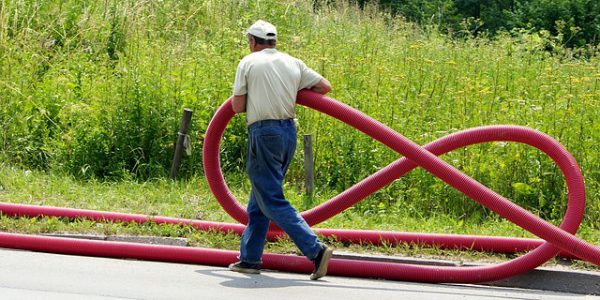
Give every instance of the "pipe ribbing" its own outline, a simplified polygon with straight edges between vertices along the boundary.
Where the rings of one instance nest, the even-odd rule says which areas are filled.
[[[333,275],[372,277],[401,280],[436,282],[479,282],[495,280],[521,273],[536,267],[557,254],[559,249],[600,265],[600,250],[572,235],[580,224],[585,204],[585,190],[581,173],[573,157],[557,142],[545,134],[524,127],[512,126],[493,126],[476,128],[453,134],[422,147],[412,142],[393,130],[348,106],[318,94],[303,90],[298,96],[298,103],[313,108],[330,115],[356,128],[405,156],[326,202],[302,214],[309,224],[314,225],[340,212],[419,165],[475,200],[529,231],[549,241],[541,244],[539,240],[494,237],[423,234],[331,229],[318,229],[319,233],[353,241],[373,241],[410,239],[414,241],[450,245],[457,247],[494,247],[502,243],[509,251],[517,241],[526,241],[528,249],[537,246],[533,251],[514,260],[493,266],[473,267],[446,267],[409,265],[333,259],[328,272]],[[535,216],[455,169],[436,156],[460,147],[489,141],[511,141],[529,144],[548,154],[558,165],[565,176],[569,194],[567,210],[562,224],[558,228]],[[0,246],[5,247],[72,254],[119,257],[197,263],[225,266],[234,260],[238,252],[210,249],[147,245],[113,242],[87,241],[35,236],[0,233]],[[204,163],[207,180],[212,191],[225,210],[236,220],[245,223],[247,218],[244,208],[236,201],[226,185],[219,166],[219,145],[226,126],[234,115],[229,100],[219,108],[207,131],[204,143]],[[148,216],[0,203],[2,213],[10,215],[40,215],[70,217],[83,217],[98,220],[102,220],[188,224],[204,230],[214,229],[228,231],[241,232],[243,225]],[[303,258],[284,255],[264,254],[264,264],[266,268],[307,273],[311,271],[311,264]],[[271,238],[282,234],[276,231],[270,231]]]
[[[458,249],[512,254],[526,252],[536,248],[542,244],[543,240],[527,238],[446,234],[400,232],[364,230],[354,230],[314,228],[315,232],[326,237],[331,237],[341,242],[358,243],[369,243],[379,245],[405,243],[423,246],[433,246],[443,249]],[[133,222],[141,224],[149,222],[157,224],[167,224],[191,226],[199,230],[216,232],[241,234],[245,228],[243,224],[238,224],[158,216],[153,216],[102,211],[22,204],[0,202],[0,212],[4,215],[15,217],[56,217],[76,219],[87,219],[102,222],[106,221],[115,222]],[[274,230],[270,230],[267,238],[272,241],[282,237],[285,233]],[[570,253],[560,252],[561,257],[577,258]]]
[[[547,135],[528,128],[517,126],[489,126],[451,135],[444,142],[434,143],[428,146],[441,152],[450,149],[454,146],[468,145],[472,142],[481,142],[497,140],[517,141],[533,145],[549,155],[559,166],[565,177],[569,194],[569,201],[563,222],[560,228],[548,223],[501,196],[449,165],[427,149],[416,144],[383,124],[344,104],[310,91],[301,91],[298,96],[298,103],[325,113],[340,120],[370,136],[404,156],[407,159],[403,162],[398,161],[381,172],[367,178],[335,198],[302,214],[309,224],[313,225],[339,212],[368,195],[365,191],[374,191],[398,177],[393,175],[403,174],[417,165],[422,167],[473,199],[525,229],[548,241],[529,253],[514,260],[494,266],[477,268],[445,268],[443,272],[417,266],[413,269],[415,278],[428,277],[435,281],[471,282],[495,279],[519,274],[543,263],[558,253],[558,248],[600,265],[600,250],[573,235],[580,224],[585,204],[585,188],[580,170],[574,158],[557,142]],[[244,209],[235,199],[227,187],[220,171],[219,158],[219,144],[227,124],[234,115],[229,100],[220,107],[212,121],[205,137],[204,148],[204,165],[208,183],[220,203],[232,217],[242,223],[247,222],[247,216]],[[362,268],[358,267],[355,272],[361,272]]]

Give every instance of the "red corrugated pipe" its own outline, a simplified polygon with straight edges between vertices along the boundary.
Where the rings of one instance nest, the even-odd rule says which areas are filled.
[[[580,224],[585,204],[585,190],[581,173],[573,157],[557,142],[548,136],[532,129],[514,126],[493,126],[470,129],[447,136],[423,147],[419,146],[382,124],[344,104],[318,94],[303,90],[298,96],[298,103],[319,110],[343,121],[367,134],[405,156],[355,185],[332,199],[302,214],[309,224],[314,225],[344,210],[417,166],[421,166],[475,200],[529,231],[548,241],[543,243],[539,240],[496,237],[447,235],[330,229],[316,229],[320,234],[335,236],[340,240],[362,242],[410,242],[439,245],[451,248],[466,248],[479,250],[509,252],[536,249],[518,258],[498,265],[479,267],[449,267],[427,266],[334,259],[329,269],[330,274],[337,275],[434,282],[482,282],[496,280],[518,274],[536,267],[555,256],[561,249],[565,255],[571,254],[600,265],[600,249],[588,244],[572,235]],[[453,168],[436,156],[464,146],[490,141],[511,141],[523,143],[536,147],[550,156],[558,165],[565,176],[569,194],[567,210],[560,228],[547,223]],[[237,252],[209,249],[79,240],[1,233],[0,246],[5,247],[73,254],[132,258],[195,263],[224,266],[236,260]],[[208,128],[204,143],[204,164],[208,183],[215,196],[227,212],[238,221],[245,224],[247,216],[244,209],[229,191],[221,172],[219,162],[219,144],[226,126],[234,115],[229,100],[220,107]],[[242,232],[244,225],[172,218],[25,205],[0,203],[2,214],[34,216],[40,215],[101,220],[189,224],[200,229]],[[302,257],[292,257],[284,255],[265,254],[263,267],[282,271],[311,272],[311,264]],[[280,237],[281,233],[274,227],[269,238]]]
[[[317,233],[324,236],[333,238],[340,242],[382,244],[394,244],[405,243],[423,246],[434,246],[443,249],[458,249],[512,254],[526,252],[536,248],[542,244],[543,240],[527,238],[520,238],[489,236],[442,234],[360,230],[354,230],[314,228]],[[59,217],[75,219],[86,219],[100,221],[146,223],[184,225],[192,226],[198,230],[241,234],[246,226],[237,224],[158,216],[101,211],[10,203],[0,203],[0,212],[4,215],[18,217]],[[285,235],[282,231],[273,230],[268,233],[268,240],[275,240]],[[577,258],[570,253],[560,252],[561,257]]]
[[[552,138],[542,133],[525,127],[513,126],[493,126],[477,128],[453,134],[423,147],[418,145],[381,123],[347,105],[316,93],[302,90],[298,96],[298,103],[325,113],[359,130],[404,156],[399,160],[360,182],[334,198],[302,214],[310,225],[314,225],[338,213],[394,180],[418,165],[471,198],[523,228],[547,241],[534,250],[514,260],[491,266],[458,268],[448,267],[402,266],[387,264],[376,269],[366,268],[359,262],[345,262],[359,277],[368,272],[379,272],[377,277],[392,278],[402,272],[404,279],[420,281],[449,282],[478,282],[494,280],[511,276],[527,271],[545,262],[562,250],[600,266],[600,249],[574,236],[581,221],[585,205],[585,189],[581,172],[575,160],[565,148]],[[569,197],[564,219],[559,228],[543,220],[467,176],[436,156],[456,148],[487,141],[511,141],[529,144],[543,151],[555,161],[565,176]],[[247,215],[244,209],[235,199],[226,185],[220,169],[219,154],[219,144],[225,129],[234,114],[228,101],[219,108],[206,133],[204,144],[204,163],[207,180],[212,191],[225,210],[240,223],[247,223]],[[360,239],[360,231],[347,230],[338,235]]]

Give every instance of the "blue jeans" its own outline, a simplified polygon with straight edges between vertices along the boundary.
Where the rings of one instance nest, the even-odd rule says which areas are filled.
[[[247,208],[249,220],[241,238],[240,251],[240,261],[256,264],[261,263],[267,232],[271,221],[284,230],[307,258],[311,260],[317,256],[323,245],[294,207],[285,199],[282,186],[283,180],[290,163],[293,157],[296,146],[296,130],[294,120],[267,120],[255,122],[249,126],[249,130],[247,154],[247,171],[252,187]]]

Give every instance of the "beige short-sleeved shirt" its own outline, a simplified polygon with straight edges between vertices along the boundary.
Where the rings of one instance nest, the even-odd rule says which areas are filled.
[[[302,89],[313,87],[323,78],[320,74],[309,68],[300,60],[284,53],[280,52],[273,48],[268,48],[261,51],[251,53],[243,58],[238,65],[233,88],[233,95],[246,95],[246,120],[248,125],[258,121],[272,119],[290,119],[295,117],[295,105],[297,92]]]

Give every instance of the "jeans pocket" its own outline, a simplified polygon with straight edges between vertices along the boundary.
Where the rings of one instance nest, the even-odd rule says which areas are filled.
[[[246,168],[247,173],[249,174],[254,170],[258,168],[257,159],[257,148],[256,150],[257,144],[256,138],[254,135],[250,134],[248,136],[246,155],[247,155]]]
[[[279,134],[266,134],[259,137],[261,145],[259,147],[263,148],[263,152],[270,154],[264,158],[267,160],[272,159],[276,161],[273,161],[280,164],[283,162],[284,152],[285,147],[283,137]],[[266,163],[274,163],[270,161],[266,161]]]

